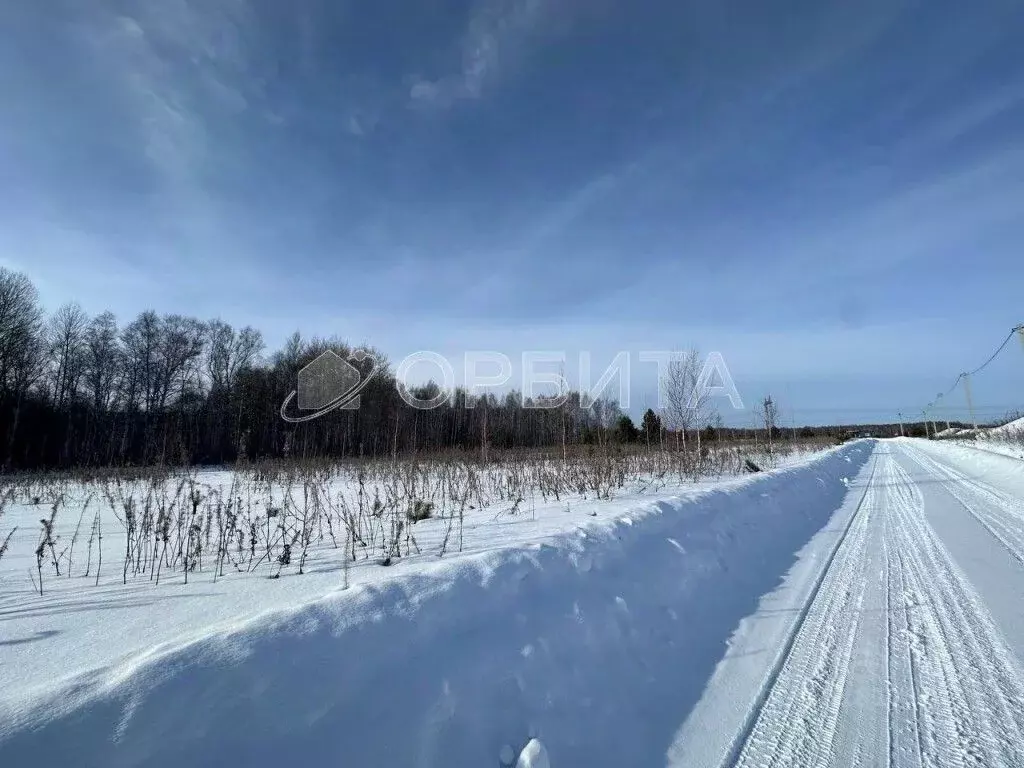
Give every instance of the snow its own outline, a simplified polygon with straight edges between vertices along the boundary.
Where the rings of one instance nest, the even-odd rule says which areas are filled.
[[[1024,588],[1021,567],[1024,537],[1020,524],[1024,486],[1023,468],[998,457],[945,444],[899,439],[878,443],[874,457],[850,490],[858,504],[836,512],[833,539],[815,538],[782,587],[764,596],[756,613],[741,622],[701,699],[684,723],[669,753],[669,765],[951,765],[972,762],[983,765],[1020,765],[1024,756],[1024,679],[1019,662],[1024,651],[1024,621],[1018,615]],[[796,621],[780,618],[795,610]],[[814,569],[811,558],[826,564]]]
[[[807,614],[751,730],[745,736],[739,766],[832,764],[838,754],[855,764],[876,765],[890,763],[948,765],[972,758],[982,765],[1017,765],[1024,756],[1024,678],[1017,655],[1009,646],[983,600],[937,534],[926,509],[925,481],[945,486],[930,499],[934,516],[963,516],[947,494],[970,496],[963,478],[910,444],[881,448],[863,501]],[[986,515],[1006,515],[987,503],[982,509]]]
[[[351,589],[342,590],[326,556],[312,573],[272,581],[245,576],[126,590],[120,585],[55,593],[53,604],[26,594],[0,608],[0,764],[128,766],[313,764],[357,766],[608,766],[1024,765],[1024,523],[1024,463],[956,443],[897,439],[856,441],[777,471],[673,492],[627,493],[614,500],[537,509],[535,518],[510,521],[498,542],[491,527],[461,556],[424,556],[388,569],[368,564],[352,572]],[[85,642],[84,661],[59,674],[74,654],[60,649],[64,643]],[[176,621],[186,629],[176,636],[163,622]],[[212,620],[232,604],[236,614]]]
[[[1014,436],[1024,434],[1024,416],[1001,426],[988,430],[989,435],[994,436],[998,435],[1003,437]]]
[[[235,573],[229,567],[222,577],[211,568],[191,574],[187,586],[181,573],[165,569],[155,584],[151,574],[122,581],[125,536],[111,505],[90,488],[72,487],[64,490],[75,502],[56,520],[63,548],[79,526],[73,567],[58,578],[45,562],[43,596],[34,587],[39,521],[50,513],[49,502],[11,504],[0,522],[0,536],[17,527],[9,549],[0,562],[0,620],[3,630],[0,652],[0,715],[9,707],[29,711],[94,678],[112,686],[143,664],[213,635],[228,633],[250,622],[272,621],[276,615],[342,595],[348,582],[354,593],[384,587],[395,578],[438,574],[443,586],[445,574],[459,571],[455,542],[440,560],[437,555],[448,524],[441,516],[418,523],[414,531],[423,554],[403,557],[399,564],[384,569],[375,557],[359,560],[345,573],[339,550],[328,545],[312,548],[303,576],[266,577],[275,570],[268,562],[249,573]],[[509,500],[467,513],[462,551],[468,555],[493,554],[510,548],[529,549],[559,534],[588,535],[579,529],[599,529],[629,521],[635,509],[648,505],[648,499],[695,498],[713,488],[750,482],[742,478],[696,483],[647,478],[619,490],[612,500],[596,500],[593,492],[549,501],[532,497],[514,514]],[[103,519],[103,572],[94,585],[97,552],[86,558],[89,519],[98,507]],[[197,485],[206,494],[240,492],[230,471],[206,471],[198,474]],[[800,466],[816,454],[796,453],[779,464]],[[93,497],[84,516],[78,511],[91,493]],[[253,491],[255,505],[265,502],[260,490]],[[81,577],[90,559],[90,578]],[[280,499],[283,492],[278,488],[269,498]]]
[[[1019,459],[1024,459],[1024,418],[1020,418],[997,427],[973,429],[955,429],[943,430],[935,434],[936,438],[988,452]]]
[[[662,755],[675,727],[674,715],[696,700],[734,626],[793,563],[794,554],[844,500],[847,479],[867,460],[871,443],[861,441],[779,471],[649,497],[639,491],[607,501],[552,506],[528,516],[489,522],[467,536],[467,553],[459,557],[426,555],[387,569],[369,563],[351,572],[351,587],[344,591],[339,566],[326,556],[304,576],[272,580],[240,574],[182,584],[175,580],[57,589],[40,599],[24,589],[3,601],[4,646],[0,647],[0,763],[17,763],[30,754],[46,763],[121,765],[168,765],[200,752],[212,763],[246,760],[259,765],[287,760],[298,743],[308,756],[346,765],[492,765],[505,743],[519,750],[531,737],[544,740],[556,765],[559,754],[580,756],[576,764],[605,764],[613,757],[635,765],[635,744],[615,738],[624,699],[638,702],[630,717],[640,731],[658,736],[640,750]],[[3,560],[8,576],[23,574],[27,563]],[[659,672],[676,668],[686,661],[683,679],[671,679]]]

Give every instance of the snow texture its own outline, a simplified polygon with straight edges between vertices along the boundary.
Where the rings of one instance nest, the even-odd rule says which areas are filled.
[[[992,429],[988,431],[990,435],[1009,436],[1014,436],[1024,434],[1024,418],[1020,418],[1008,423]]]
[[[431,559],[370,573],[382,575],[341,590],[339,572],[329,573],[335,591],[315,601],[303,600],[303,590],[324,590],[309,578],[244,580],[129,589],[113,584],[99,594],[61,595],[53,605],[27,595],[3,609],[8,642],[0,648],[5,683],[0,700],[0,764],[18,764],[24,760],[81,765],[174,765],[201,755],[203,764],[290,762],[298,748],[307,759],[329,765],[438,766],[493,764],[504,743],[519,749],[532,737],[543,739],[555,764],[647,764],[661,760],[683,713],[693,706],[739,620],[754,611],[759,596],[779,583],[800,547],[823,526],[848,494],[843,479],[855,475],[871,451],[871,442],[859,442],[794,467],[658,500],[624,499],[595,505],[599,518],[575,517],[562,533],[538,532],[536,524],[512,526],[518,535],[504,546],[458,558]],[[224,591],[243,619],[216,620]],[[137,650],[148,625],[159,625],[161,641]],[[260,613],[262,591],[273,590],[277,605]],[[174,623],[185,629],[179,636],[167,629]],[[59,675],[65,664],[76,674]]]
[[[32,687],[9,670],[27,645],[50,648],[62,634],[73,638],[80,613],[51,606],[43,625],[57,634],[37,640],[3,634],[0,661],[17,684],[0,709],[0,765],[126,766],[321,764],[355,766],[714,766],[1024,766],[1024,615],[1024,463],[956,444],[896,439],[857,441],[787,469],[663,499],[608,502],[601,520],[458,558],[417,562],[315,600],[273,610],[62,679],[58,685]],[[133,607],[144,615],[178,614],[198,633],[188,600],[167,599]],[[120,638],[116,621],[103,629],[109,645]]]

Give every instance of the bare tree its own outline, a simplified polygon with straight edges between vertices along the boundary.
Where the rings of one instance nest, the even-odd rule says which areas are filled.
[[[229,391],[235,384],[238,373],[254,364],[265,347],[261,333],[248,325],[237,333],[231,325],[218,318],[207,323],[205,330],[206,342],[205,371],[213,391]]]
[[[21,414],[23,401],[29,390],[41,376],[45,361],[42,351],[42,325],[43,315],[35,287],[25,275],[0,267],[0,400],[9,397],[14,404],[7,429],[6,462],[10,462],[13,452]]]
[[[275,353],[272,360],[275,367],[279,368],[292,373],[300,367],[300,361],[307,347],[300,334],[297,330],[286,340],[284,348]]]
[[[685,448],[686,432],[692,429],[700,429],[709,419],[709,401],[708,390],[701,378],[702,363],[698,352],[694,347],[680,353],[668,362],[661,385],[665,402],[664,413],[666,425],[676,433],[677,446],[681,438]]]
[[[157,387],[157,406],[162,409],[168,405],[172,398],[181,399],[199,387],[198,370],[198,362],[203,351],[204,327],[198,320],[180,315],[165,315],[162,320],[159,338],[159,371]]]
[[[148,310],[141,313],[138,318],[125,327],[121,335],[124,354],[123,400],[130,407],[138,407],[149,411],[154,409],[158,401],[159,385],[161,321],[155,311]]]
[[[47,349],[53,369],[52,388],[53,401],[58,408],[64,408],[76,397],[84,373],[86,333],[90,319],[78,303],[65,303],[51,316],[46,329]]]
[[[84,354],[84,368],[85,386],[89,393],[92,406],[98,412],[104,412],[113,406],[116,386],[122,362],[122,352],[119,345],[117,322],[114,314],[108,311],[94,317],[85,333]]]
[[[43,315],[35,287],[25,275],[0,267],[0,393],[23,395],[26,387],[35,381],[38,372],[35,368],[39,361],[39,355],[30,348],[38,346]]]

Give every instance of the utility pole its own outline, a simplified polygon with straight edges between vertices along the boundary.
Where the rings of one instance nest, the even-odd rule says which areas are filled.
[[[978,427],[977,420],[975,414],[971,392],[969,374],[965,372],[962,374],[964,385],[965,396],[967,401],[968,408],[973,426],[974,430],[977,431]]]
[[[941,401],[944,395],[943,393],[938,393],[935,402],[937,406],[940,400]],[[951,428],[950,423],[948,417],[945,420],[946,429],[948,432]],[[947,413],[948,415],[948,410]]]

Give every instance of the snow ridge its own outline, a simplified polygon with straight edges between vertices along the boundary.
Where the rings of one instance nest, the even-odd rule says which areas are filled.
[[[304,760],[324,765],[441,767],[491,765],[506,743],[520,751],[532,737],[542,740],[552,765],[662,764],[677,728],[699,699],[737,624],[757,608],[759,597],[777,586],[802,546],[829,521],[872,451],[872,441],[857,441],[802,466],[774,472],[701,495],[648,502],[604,528],[579,530],[539,543],[457,559],[380,584],[360,585],[314,604],[269,616],[132,664],[132,670],[100,670],[41,706],[0,708],[0,763],[93,766],[177,766],[183,763],[269,765],[288,764],[300,750]]]

